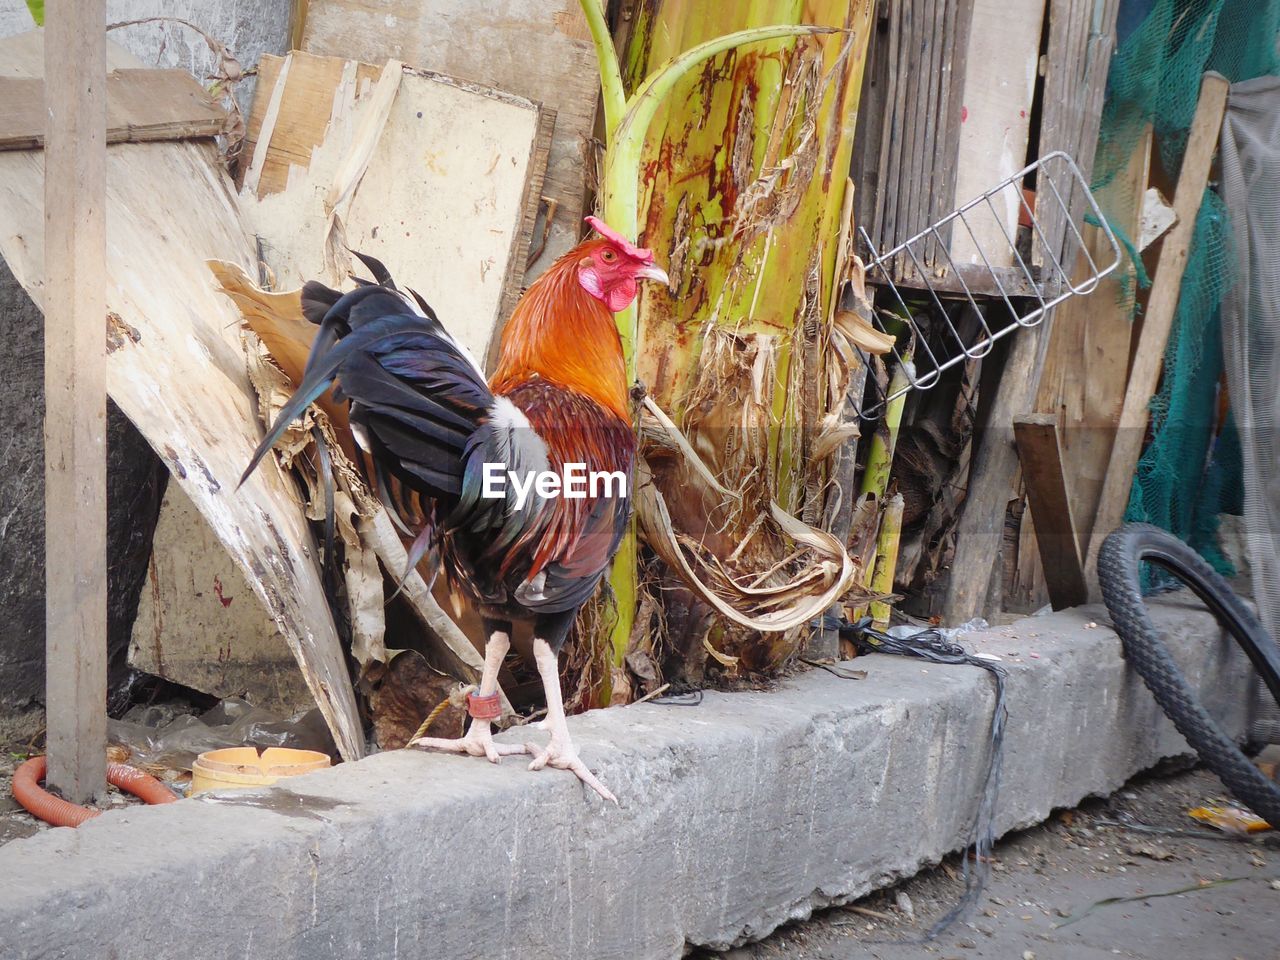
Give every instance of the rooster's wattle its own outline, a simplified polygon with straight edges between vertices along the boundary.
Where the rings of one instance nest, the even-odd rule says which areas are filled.
[[[362,257],[376,278],[345,294],[313,281],[303,287],[303,312],[319,327],[302,382],[255,454],[246,477],[292,421],[336,382],[335,396],[349,400],[351,431],[373,465],[371,484],[401,526],[417,525],[410,566],[436,547],[446,575],[469,596],[485,621],[486,645],[479,693],[468,698],[471,726],[460,740],[424,738],[415,745],[500,760],[500,756],[530,752],[532,770],[550,765],[570,770],[607,799],[615,799],[579,759],[567,729],[558,673],[558,654],[580,606],[590,598],[613,557],[627,525],[635,446],[622,348],[613,315],[633,302],[641,278],[668,282],[650,251],[633,245],[594,217],[587,220],[599,234],[569,251],[528,288],[503,331],[498,366],[488,383],[477,363],[453,340],[427,304],[416,293],[400,291],[380,262]],[[535,659],[546,693],[548,746],[495,743],[490,721],[498,716],[497,673],[507,652],[514,620],[533,621]]]

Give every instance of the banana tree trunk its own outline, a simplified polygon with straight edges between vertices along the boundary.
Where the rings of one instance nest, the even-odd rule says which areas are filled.
[[[658,405],[672,417],[733,499],[698,490],[684,464],[650,456],[677,533],[697,542],[731,573],[765,582],[794,566],[795,544],[768,520],[770,502],[795,516],[821,515],[804,497],[823,487],[824,462],[814,456],[825,420],[844,395],[812,385],[834,381],[830,328],[837,288],[837,257],[860,85],[874,9],[874,0],[753,0],[713,5],[702,0],[638,0],[622,65],[628,95],[662,63],[699,44],[730,32],[776,24],[808,24],[837,28],[840,32],[756,43],[720,54],[682,78],[657,108],[642,148],[638,198],[642,239],[668,267],[671,290],[648,290],[638,306],[635,341],[636,372]],[[718,660],[750,671],[769,670],[796,649],[805,628],[765,634],[720,623],[696,638]]]

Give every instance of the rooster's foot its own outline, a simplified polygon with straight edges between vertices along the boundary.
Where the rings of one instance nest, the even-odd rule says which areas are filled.
[[[529,770],[538,770],[546,766],[567,770],[573,773],[585,784],[606,800],[618,804],[617,798],[586,766],[579,756],[571,741],[553,736],[551,740],[545,748],[531,743],[526,745],[527,752],[535,757],[529,766]]]
[[[409,742],[408,746],[429,750],[433,750],[487,758],[491,763],[498,763],[501,757],[529,753],[527,745],[498,743],[493,740],[490,721],[486,720],[473,720],[465,736],[455,739],[434,738],[422,737]]]

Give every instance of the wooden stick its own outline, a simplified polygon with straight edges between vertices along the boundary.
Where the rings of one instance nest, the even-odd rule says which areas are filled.
[[[1046,583],[1053,608],[1058,610],[1086,603],[1087,596],[1077,523],[1074,517],[1056,416],[1051,414],[1031,414],[1014,417],[1014,432]]]
[[[1175,313],[1196,219],[1207,184],[1223,118],[1230,83],[1221,75],[1210,72],[1203,76],[1200,94],[1179,176],[1173,204],[1178,221],[1164,238],[1122,407],[1110,459],[1089,544],[1086,565],[1091,597],[1098,599],[1096,560],[1103,541],[1122,521],[1145,438],[1149,417],[1148,404],[1158,385],[1166,347]]]
[[[46,686],[48,779],[71,802],[83,803],[105,789],[106,695],[105,296],[106,287],[105,244],[106,85],[105,0],[47,0],[44,45],[47,125],[45,164],[45,318]]]

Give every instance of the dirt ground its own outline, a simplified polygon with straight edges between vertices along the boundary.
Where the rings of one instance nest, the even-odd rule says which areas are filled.
[[[846,907],[824,911],[805,922],[788,925],[764,941],[721,954],[699,953],[696,960],[969,960],[1114,960],[1280,960],[1280,837],[1263,833],[1245,841],[1215,834],[1186,817],[1187,809],[1224,797],[1222,785],[1212,774],[1199,770],[1140,778],[1109,799],[1087,802],[1080,809],[1056,815],[1047,823],[1008,838],[997,847],[991,880],[974,912],[930,943],[894,943],[919,939],[956,903],[963,887],[953,861]],[[1143,899],[1091,907],[1106,898],[1147,897]],[[1163,832],[1147,832],[1110,823],[1142,824]]]

